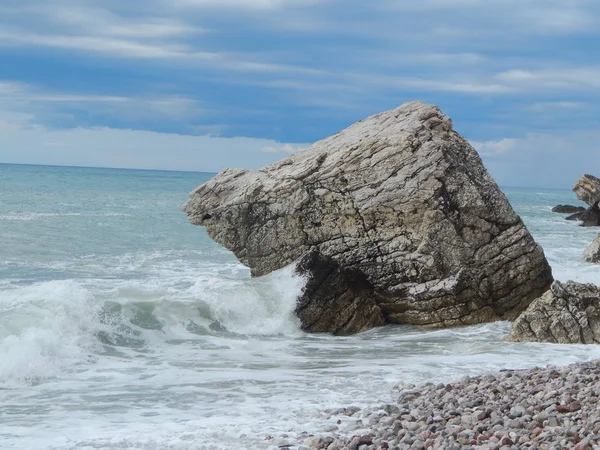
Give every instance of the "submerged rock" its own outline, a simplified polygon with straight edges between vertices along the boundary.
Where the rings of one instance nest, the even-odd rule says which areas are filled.
[[[584,209],[585,210],[572,214],[565,218],[567,220],[576,220],[581,221],[581,226],[589,227],[590,226],[600,226],[600,207],[597,205]]]
[[[584,212],[587,209],[581,206],[565,205],[558,205],[552,208],[552,212],[564,214],[571,214],[580,213]]]
[[[574,213],[566,217],[565,216],[565,220],[572,220],[570,221],[580,220],[581,217],[584,212],[587,211],[584,207],[584,210],[579,212]]]
[[[552,283],[551,270],[544,255],[484,167],[478,154],[467,141],[452,129],[452,121],[435,106],[412,101],[400,107],[368,118],[277,163],[256,171],[229,168],[196,189],[184,207],[191,223],[205,226],[210,237],[230,250],[258,277],[300,260],[298,268],[309,280],[296,309],[304,330],[311,331],[330,331],[340,334],[353,333],[386,323],[402,323],[437,327],[472,324],[503,319],[512,320]]]
[[[539,298],[533,301],[527,310],[517,318],[505,340],[516,342],[545,342],[567,344],[600,344],[600,288],[591,284],[581,284],[570,281],[566,283],[555,281],[548,292]]]
[[[586,262],[596,263],[600,263],[600,233],[586,249],[583,256]]]

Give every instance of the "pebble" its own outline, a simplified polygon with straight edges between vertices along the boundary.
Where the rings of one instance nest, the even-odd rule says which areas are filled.
[[[349,416],[356,422],[343,427],[325,426],[324,431],[327,435],[300,438],[290,449],[367,450],[444,449],[453,450],[482,449],[509,450],[523,448],[533,450],[570,448],[580,450],[600,447],[600,361],[570,365],[564,368],[552,367],[523,370],[507,370],[478,377],[465,377],[454,383],[426,384],[422,386],[399,385],[398,405],[384,405],[370,410],[351,407],[328,411],[318,417],[334,421]]]

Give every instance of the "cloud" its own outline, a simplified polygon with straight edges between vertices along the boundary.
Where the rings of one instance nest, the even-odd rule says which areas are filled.
[[[600,66],[592,58],[600,35],[600,3],[594,0],[423,0],[416,2],[389,0],[370,2],[338,0],[148,0],[140,3],[112,0],[3,0],[0,5],[0,53],[5,81],[0,80],[0,130],[20,130],[19,139],[25,139],[25,130],[45,133],[51,149],[56,158],[66,162],[67,143],[86,132],[89,138],[137,136],[143,146],[152,132],[181,143],[184,136],[227,139],[247,136],[257,160],[282,157],[298,147],[287,142],[314,142],[366,116],[394,107],[407,100],[420,99],[437,104],[452,117],[459,131],[470,138],[499,174],[510,174],[510,163],[520,164],[511,171],[529,182],[532,176],[525,171],[541,162],[527,159],[527,154],[542,158],[536,146],[556,149],[556,143],[571,140],[590,153],[593,147],[579,137],[596,126],[600,99]],[[566,164],[557,152],[546,160]],[[72,154],[73,161],[81,164],[85,154]],[[69,132],[66,136],[48,136],[54,132]],[[222,156],[207,154],[208,162]]]
[[[600,88],[600,66],[567,67],[560,68],[553,68],[542,70],[526,70],[514,69],[497,74],[495,78],[501,82],[523,89],[530,88],[538,90],[558,89],[581,90],[597,89]]]
[[[279,151],[273,152],[265,151],[266,148],[278,149],[286,154],[297,147],[265,139],[239,138],[223,138],[207,136],[193,136],[147,131],[104,128],[79,128],[64,130],[54,130],[39,126],[31,128],[4,126],[0,123],[0,161],[10,163],[92,166],[105,167],[157,169],[217,172],[228,167],[239,167],[257,169],[280,158]]]
[[[106,57],[156,61],[169,60],[193,66],[206,66],[221,70],[233,70],[243,72],[253,72],[292,73],[308,75],[321,74],[322,70],[291,64],[285,64],[263,60],[260,55],[236,52],[207,50],[200,37],[211,31],[195,22],[188,22],[185,12],[174,10],[171,2],[158,1],[159,9],[166,17],[148,16],[148,9],[132,9],[136,14],[126,13],[119,8],[94,1],[85,1],[77,7],[69,2],[58,0],[51,5],[34,0],[30,5],[3,9],[4,14],[15,19],[0,25],[0,47],[40,47],[97,54]],[[218,2],[194,0],[180,1],[181,5],[195,6],[232,7],[236,6],[275,7],[314,3],[300,0],[295,2],[259,0],[255,1],[227,0]]]
[[[85,111],[88,117],[96,117],[100,120],[109,117],[113,120],[139,120],[158,119],[167,122],[186,120],[199,116],[205,113],[201,106],[195,100],[179,96],[149,97],[136,97],[117,95],[74,94],[69,93],[48,91],[36,86],[24,83],[0,80],[0,114],[6,116],[13,115],[12,125],[28,126],[47,123],[58,117],[64,118],[75,114],[79,111]],[[77,118],[71,118],[69,125],[74,119],[75,123]]]
[[[103,126],[73,126],[57,128],[41,124],[46,114],[56,115],[57,107],[80,108],[85,109],[94,108],[96,114],[105,113],[122,118],[130,115],[132,120],[155,117],[163,120],[182,120],[202,113],[195,101],[185,98],[173,97],[139,98],[135,97],[70,94],[45,91],[41,88],[23,83],[0,80],[0,161],[7,163],[90,166],[109,167],[200,171],[216,172],[228,167],[258,168],[275,161],[306,146],[267,139],[244,137],[219,137],[220,126],[196,126],[192,135],[137,129],[118,128]]]
[[[251,10],[275,10],[286,9],[292,7],[299,7],[314,6],[327,0],[171,0],[169,3],[177,7],[207,8],[220,9],[241,8]]]
[[[590,105],[583,101],[548,101],[544,102],[537,102],[533,103],[526,108],[530,110],[536,112],[548,112],[568,110],[578,110],[587,109]]]
[[[471,143],[475,149],[479,152],[481,156],[491,156],[502,155],[506,154],[509,150],[514,149],[518,143],[518,140],[513,138],[505,138],[495,141],[487,141],[481,142],[475,141],[471,141]]]
[[[590,168],[600,168],[600,130],[582,130],[570,132],[531,133],[522,137],[514,138],[504,138],[496,141],[482,142],[471,142],[479,150],[486,165],[499,184],[507,186],[530,187],[545,187],[568,188],[583,174],[590,172]]]
[[[264,152],[271,153],[278,153],[291,154],[303,149],[306,148],[306,145],[278,144],[280,145],[273,146],[273,145],[261,147],[260,150]]]

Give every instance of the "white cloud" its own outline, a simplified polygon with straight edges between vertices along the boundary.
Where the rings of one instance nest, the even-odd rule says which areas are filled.
[[[578,131],[560,131],[541,133],[531,133],[521,137],[499,139],[495,141],[479,142],[472,142],[475,148],[482,149],[481,155],[491,173],[501,185],[510,186],[553,187],[569,188],[583,173],[592,173],[600,176],[600,130],[580,130]]]
[[[198,61],[208,61],[218,59],[220,55],[209,52],[194,52],[188,47],[180,45],[147,43],[128,39],[112,38],[107,36],[40,34],[17,30],[7,31],[0,29],[0,46],[33,46],[57,48],[98,53],[115,57],[124,57],[138,59],[169,59],[186,58]]]
[[[518,142],[517,139],[511,138],[505,138],[495,141],[471,141],[472,146],[483,156],[490,156],[506,154],[509,150],[514,149]]]
[[[528,70],[514,69],[499,73],[494,77],[499,81],[522,89],[529,88],[538,90],[547,89],[556,89],[583,90],[596,89],[600,88],[600,67],[592,65],[593,66],[575,66],[553,67],[546,69],[538,69]]]
[[[78,6],[59,1],[51,5],[37,2],[23,6],[4,9],[5,16],[14,18],[0,24],[0,47],[42,47],[98,54],[106,57],[148,60],[170,60],[182,64],[213,67],[217,69],[250,72],[290,73],[306,75],[318,75],[325,72],[319,69],[262,60],[260,55],[206,50],[198,37],[210,31],[196,23],[191,23],[184,12],[173,11],[171,2],[166,2],[156,12],[166,16],[157,18],[147,15],[149,10],[133,8],[134,14],[119,14],[118,8],[108,9],[110,7],[93,0]],[[199,4],[225,6],[223,1],[217,2],[206,1]],[[229,0],[231,6],[253,3]],[[287,2],[273,2],[273,6],[287,6]]]
[[[590,32],[597,33],[599,20],[597,13],[597,2],[593,0],[453,0],[421,0],[417,2],[390,0],[383,0],[390,9],[405,12],[424,12],[445,14],[450,13],[458,13],[470,22],[468,27],[462,26],[463,29],[477,27],[477,23],[484,25],[488,23],[490,18],[498,24],[511,24],[510,33],[546,33],[553,34]],[[486,31],[482,26],[482,31]],[[490,29],[489,31],[498,32]]]
[[[256,169],[282,158],[280,152],[265,152],[265,148],[281,149],[285,154],[296,148],[296,145],[280,143],[272,140],[241,137],[225,138],[206,136],[193,136],[137,130],[129,130],[106,128],[78,128],[66,130],[54,130],[39,126],[27,128],[12,126],[5,126],[0,120],[0,160],[7,163],[20,163],[154,169],[181,170],[216,172],[229,167],[238,167]]]
[[[505,84],[495,82],[484,77],[458,80],[452,78],[445,72],[443,78],[425,77],[421,78],[370,74],[368,73],[355,73],[348,74],[345,78],[358,85],[373,85],[390,89],[447,92],[456,92],[470,94],[500,94],[514,92],[514,88]]]
[[[204,135],[185,135],[141,130],[104,127],[80,127],[65,129],[55,129],[40,124],[39,118],[48,110],[57,116],[55,105],[81,106],[96,112],[108,112],[115,117],[123,118],[129,115],[135,120],[151,117],[173,120],[203,113],[195,101],[181,97],[141,98],[118,96],[82,95],[48,92],[34,86],[7,81],[0,81],[0,137],[0,161],[7,163],[94,166],[130,168],[211,171],[218,171],[233,165],[240,167],[258,168],[306,146],[279,142],[273,140],[242,137],[227,138],[215,136],[222,128],[218,126],[197,126],[195,131]]]
[[[272,145],[261,147],[260,150],[264,152],[271,153],[278,153],[291,154],[303,149],[307,147],[304,145],[282,144],[277,145]]]
[[[558,111],[571,110],[583,110],[589,108],[590,105],[588,103],[580,101],[547,101],[545,102],[535,102],[528,106],[527,109],[536,112],[550,113]]]
[[[208,8],[228,9],[233,8],[241,8],[250,10],[254,9],[259,10],[274,10],[295,7],[300,7],[313,6],[328,0],[168,0],[168,3],[174,6],[181,7]]]
[[[15,123],[23,125],[41,121],[44,116],[55,116],[60,114],[60,108],[69,107],[82,108],[93,114],[105,114],[117,118],[133,118],[137,119],[158,118],[169,121],[187,119],[197,116],[204,113],[203,109],[195,100],[179,96],[147,97],[132,97],[113,95],[74,94],[46,91],[36,86],[16,82],[0,80],[0,106],[4,115],[20,113],[20,121]]]

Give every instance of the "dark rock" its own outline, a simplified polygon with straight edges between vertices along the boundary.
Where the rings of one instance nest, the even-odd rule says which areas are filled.
[[[600,226],[600,209],[598,205],[590,207],[582,212],[575,213],[565,218],[567,220],[578,220],[582,222],[580,225],[583,226]]]
[[[552,212],[564,214],[569,214],[580,213],[586,210],[586,208],[581,206],[565,205],[558,205],[552,208]]]
[[[585,210],[584,211],[575,213],[565,217],[565,220],[575,221],[576,220],[580,220],[580,219],[582,215]]]
[[[341,335],[360,331],[386,324],[377,303],[377,296],[373,291],[373,287],[364,274],[355,268],[347,269],[342,268],[333,258],[322,255],[316,249],[302,258],[298,264],[296,269],[298,273],[307,276],[307,282],[296,307],[296,315],[301,319],[302,327],[313,332],[331,332]]]

